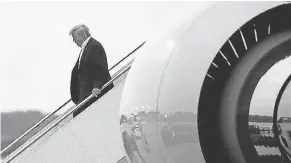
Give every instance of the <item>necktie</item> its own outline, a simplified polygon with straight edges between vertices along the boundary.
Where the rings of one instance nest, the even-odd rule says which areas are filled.
[[[79,55],[78,66],[78,70],[80,67],[80,65],[82,57],[82,53],[84,52],[84,48],[82,48]]]

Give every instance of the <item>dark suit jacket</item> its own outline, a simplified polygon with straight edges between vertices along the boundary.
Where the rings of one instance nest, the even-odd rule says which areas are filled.
[[[72,71],[71,78],[71,87],[70,85],[71,95],[72,101],[76,104],[81,102],[82,101],[92,93],[92,88],[97,88],[101,89],[104,84],[108,82],[111,78],[108,68],[107,59],[105,51],[103,47],[98,41],[93,38],[90,38],[83,52],[80,63],[80,68],[78,68],[78,59]],[[108,91],[113,87],[113,83],[105,90],[100,94],[100,96],[104,94]]]

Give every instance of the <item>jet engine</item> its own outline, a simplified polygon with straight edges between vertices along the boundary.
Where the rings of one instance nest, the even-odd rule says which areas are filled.
[[[147,41],[143,48],[139,51],[128,75],[124,87],[120,108],[120,119],[121,133],[128,162],[135,163],[191,163],[250,163],[267,162],[263,159],[271,160],[275,163],[290,162],[290,152],[280,150],[277,157],[262,157],[256,148],[254,141],[256,136],[250,136],[249,120],[250,102],[255,89],[261,79],[273,65],[288,57],[291,53],[291,5],[285,2],[211,2],[206,5],[197,2],[197,6],[201,5],[200,10],[192,12],[190,18],[182,22],[162,37]],[[277,141],[273,139],[269,142],[279,145],[284,139]],[[290,138],[290,132],[286,132],[285,139]]]

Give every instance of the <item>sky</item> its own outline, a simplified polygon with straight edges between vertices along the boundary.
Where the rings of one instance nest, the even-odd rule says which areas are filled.
[[[77,60],[80,50],[73,42],[69,32],[72,27],[80,23],[86,24],[90,29],[92,36],[103,44],[106,51],[109,67],[113,65],[143,42],[150,38],[162,34],[178,19],[184,14],[186,10],[195,7],[195,2],[85,2],[17,2],[5,3],[3,1],[0,5],[1,35],[0,44],[1,51],[0,55],[1,59],[0,70],[1,77],[0,86],[0,109],[4,112],[30,110],[38,110],[44,112],[51,112],[70,98],[70,77],[72,69]]]
[[[291,57],[289,57],[283,60],[282,60],[277,63],[272,67],[267,72],[260,80],[256,88],[252,97],[250,108],[250,114],[265,115],[272,116],[273,114],[274,107],[277,96],[283,84],[290,74],[291,70]],[[283,116],[287,116],[291,117],[291,83],[290,83],[284,92],[280,103],[278,109],[278,117]]]
[[[110,67],[134,49],[144,41],[163,34],[183,17],[187,12],[195,9],[197,2],[16,2],[6,3],[2,2],[0,5],[1,35],[0,44],[1,51],[0,55],[1,59],[0,70],[1,77],[0,84],[0,109],[5,112],[29,110],[38,110],[46,113],[51,112],[70,98],[70,79],[71,71],[78,57],[80,49],[73,42],[71,36],[69,36],[69,30],[77,24],[82,23],[86,24],[90,29],[93,37],[102,43],[107,54],[108,63]],[[263,78],[256,89],[251,106],[251,113],[272,115],[272,107],[280,87],[291,71],[291,59],[287,59],[273,67]],[[290,111],[287,111],[291,115]]]

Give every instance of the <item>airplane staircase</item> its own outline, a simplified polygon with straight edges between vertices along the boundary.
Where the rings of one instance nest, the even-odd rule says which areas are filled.
[[[7,163],[36,163],[40,162],[45,163],[78,163],[82,162],[91,163],[127,163],[126,159],[124,155],[122,140],[119,127],[119,105],[124,84],[127,74],[133,62],[135,52],[144,45],[144,42],[109,69],[110,72],[115,71],[112,76],[112,79],[103,86],[102,90],[112,83],[114,84],[114,87],[108,92],[92,104],[80,114],[73,118],[72,113],[95,96],[92,94],[78,105],[71,107],[54,119],[51,118],[54,115],[71,102],[71,99],[66,101],[66,102],[54,111],[46,116],[9,145],[1,151],[1,156],[8,155],[0,162]],[[28,139],[23,144],[19,144],[20,140],[24,139]]]

